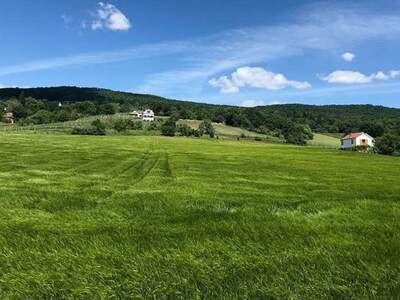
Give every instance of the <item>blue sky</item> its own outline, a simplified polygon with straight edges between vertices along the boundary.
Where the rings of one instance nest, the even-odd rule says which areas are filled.
[[[70,85],[110,88],[116,90],[155,94],[172,98],[203,102],[249,106],[282,103],[336,104],[367,103],[400,107],[400,14],[400,1],[332,1],[326,2],[304,1],[229,0],[148,0],[144,1],[128,0],[93,1],[87,0],[52,1],[48,0],[5,0],[1,2],[0,19],[3,23],[0,27],[0,87],[18,86],[25,87]]]

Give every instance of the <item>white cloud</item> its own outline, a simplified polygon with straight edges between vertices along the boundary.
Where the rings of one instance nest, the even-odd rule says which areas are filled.
[[[326,76],[321,79],[330,83],[344,83],[348,84],[357,83],[367,83],[371,81],[371,78],[361,73],[353,71],[343,71],[339,70],[333,72]]]
[[[270,101],[266,102],[262,100],[245,100],[241,102],[240,102],[239,106],[246,107],[267,106],[265,105],[277,105],[284,104],[284,102],[276,100],[277,101]]]
[[[64,26],[68,29],[70,28],[72,23],[73,23],[73,18],[72,18],[69,16],[65,14],[62,14],[61,17],[62,21],[63,19]]]
[[[223,93],[235,93],[239,92],[239,87],[235,85],[233,81],[231,80],[226,76],[223,76],[218,79],[213,79],[209,80],[209,84],[213,86],[213,87],[220,88],[220,91]]]
[[[285,104],[285,102],[279,101],[270,101],[272,102],[268,102],[267,105],[278,105]]]
[[[96,12],[95,17],[91,24],[92,30],[97,30],[106,28],[113,31],[128,31],[131,27],[131,23],[127,17],[115,6],[111,4],[107,3],[99,2],[99,7]]]
[[[246,100],[244,101],[243,101],[238,105],[244,107],[249,107],[264,106],[265,104],[265,102],[261,100]]]
[[[0,67],[0,76],[45,70],[55,69],[74,66],[80,66],[109,63],[146,58],[147,57],[154,57],[164,55],[169,55],[186,52],[185,51],[193,46],[189,43],[171,42],[169,43],[163,43],[144,45],[117,51],[102,52],[86,53],[73,56],[61,57],[44,60],[33,61],[27,63]]]
[[[32,88],[29,86],[22,86],[8,85],[0,84],[0,89],[9,88]]]
[[[306,89],[312,86],[307,82],[301,82],[297,81],[287,80],[285,76],[281,74],[276,74],[259,67],[242,67],[237,69],[233,74],[232,72],[231,78],[226,77],[228,76],[223,76],[217,79],[210,79],[209,84],[215,87],[220,88],[221,93],[235,93],[239,92],[240,88],[247,87],[259,88],[269,90],[279,90],[288,87],[299,89]]]
[[[342,53],[342,58],[346,61],[350,62],[354,60],[353,59],[355,58],[355,55],[353,53],[347,52],[343,54]]]
[[[374,73],[370,75],[366,75],[359,72],[347,70],[337,70],[322,78],[321,79],[330,83],[349,84],[356,84],[369,83],[373,81],[380,80],[386,80],[393,79],[400,76],[400,71],[392,71],[385,73],[381,71]]]
[[[386,14],[379,11],[365,9],[362,5],[354,6],[331,4],[330,10],[325,8],[326,2],[319,6],[312,5],[304,7],[297,12],[292,22],[278,25],[236,29],[217,33],[200,38],[184,40],[171,40],[160,43],[139,45],[131,48],[114,50],[106,52],[77,53],[61,57],[49,57],[45,59],[22,62],[10,65],[0,65],[0,76],[45,70],[56,70],[68,67],[83,67],[88,65],[140,60],[146,58],[170,59],[175,67],[168,70],[151,73],[144,73],[144,78],[141,84],[131,88],[137,92],[153,93],[171,97],[191,98],[197,100],[204,96],[204,89],[209,79],[244,66],[270,63],[276,60],[299,55],[307,55],[307,52],[332,51],[336,53],[342,49],[356,49],[367,43],[385,39],[389,41],[400,39],[400,14],[396,11]],[[284,93],[311,93],[315,90],[293,90],[287,89]],[[84,23],[91,29],[92,20]],[[368,87],[357,85],[358,89]],[[340,89],[356,87],[344,86]],[[96,13],[93,17],[98,18]]]

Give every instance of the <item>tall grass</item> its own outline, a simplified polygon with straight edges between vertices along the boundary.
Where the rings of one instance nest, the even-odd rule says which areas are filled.
[[[112,298],[231,299],[235,298],[288,299],[398,299],[400,295],[400,160],[396,158],[337,151],[315,147],[301,147],[256,143],[153,137],[97,137],[9,134],[0,133],[0,297],[21,299],[70,298]]]

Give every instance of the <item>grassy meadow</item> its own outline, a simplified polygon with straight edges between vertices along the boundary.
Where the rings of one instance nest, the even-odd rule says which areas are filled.
[[[339,149],[341,145],[340,142],[340,138],[331,136],[326,134],[324,134],[314,133],[314,135],[313,139],[308,141],[309,146],[310,145],[323,147]]]
[[[228,125],[221,123],[215,123],[213,122],[212,124],[215,130],[216,135],[220,136],[221,137],[237,137],[244,136],[248,138],[253,138],[257,137],[262,138],[266,138],[269,140],[278,142],[282,142],[282,139],[276,138],[244,129],[239,127],[228,126]],[[186,124],[195,129],[198,129],[199,126],[202,121],[196,120],[187,120],[183,119],[178,121],[178,124]]]
[[[106,137],[0,133],[0,298],[24,299],[69,298],[92,299],[96,298],[113,299],[142,298],[153,299],[233,299],[237,298],[282,299],[399,299],[400,293],[400,158],[339,151],[320,147],[301,147],[253,142],[179,138],[119,136]]]
[[[7,133],[23,133],[56,134],[61,134],[70,133],[72,129],[77,127],[84,128],[90,127],[92,122],[98,119],[105,124],[108,128],[112,126],[113,122],[118,119],[132,119],[131,115],[124,113],[118,113],[111,115],[100,115],[84,117],[80,118],[76,120],[63,122],[45,124],[25,125],[20,125],[18,124],[12,125],[5,123],[0,123],[0,132]],[[128,133],[132,135],[147,135],[155,134],[159,135],[159,132],[146,131],[146,130],[133,130]]]
[[[63,134],[70,133],[72,129],[77,127],[84,128],[89,127],[94,120],[99,119],[106,125],[108,134],[111,135],[115,134],[120,135],[122,134],[111,129],[110,129],[115,121],[119,119],[131,119],[133,117],[126,113],[119,113],[112,115],[103,115],[84,117],[76,120],[56,123],[32,125],[12,125],[5,123],[0,123],[0,133],[28,133],[51,134]],[[260,138],[266,141],[272,142],[283,143],[282,139],[261,134],[237,127],[230,126],[220,123],[212,123],[216,134],[219,138],[226,139],[237,139],[237,137],[244,137],[248,139]],[[130,130],[124,133],[124,135],[133,135],[137,136],[148,135],[160,135],[160,130],[146,130],[146,128],[151,123],[143,122],[144,126],[144,130]],[[192,128],[197,129],[202,121],[196,120],[186,120],[183,119],[178,121],[178,124],[186,124]],[[167,117],[156,117],[158,121],[162,122]],[[140,119],[134,119],[135,122],[140,122]]]

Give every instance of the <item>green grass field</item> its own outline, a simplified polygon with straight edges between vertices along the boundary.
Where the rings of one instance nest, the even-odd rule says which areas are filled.
[[[98,298],[109,299],[145,298],[152,299],[232,299],[237,298],[282,299],[400,299],[400,158],[389,157],[340,151],[318,147],[298,147],[286,145],[200,139],[120,136],[92,137],[87,136],[10,134],[0,133],[0,298],[25,299]]]
[[[220,123],[212,123],[213,127],[215,128],[216,134],[223,136],[239,136],[243,134],[244,135],[248,137],[265,137],[265,135],[260,134],[250,131],[238,127],[234,127],[230,126]],[[197,129],[202,121],[196,120],[180,120],[179,123],[188,125],[195,129]]]
[[[13,125],[5,123],[0,123],[0,132],[13,133],[30,133],[49,134],[70,133],[72,129],[77,127],[84,128],[89,127],[94,120],[99,119],[108,127],[112,126],[113,121],[117,119],[132,119],[131,115],[124,113],[118,113],[113,115],[100,115],[85,117],[76,120],[56,123],[43,124],[33,125],[27,125],[23,126],[19,125]],[[145,132],[145,130],[136,130],[137,134],[143,135]]]
[[[313,140],[308,141],[308,144],[311,145],[317,146],[324,147],[339,149],[340,147],[340,139],[326,134],[322,134],[314,133],[314,137]]]
[[[261,134],[244,129],[237,127],[229,126],[222,123],[213,123],[212,124],[215,129],[215,133],[220,137],[227,138],[235,138],[243,136],[247,138],[254,138],[256,137],[261,138],[270,142],[282,143],[284,141],[278,138]],[[197,129],[202,121],[196,120],[179,120],[177,124],[186,124],[195,129]]]

